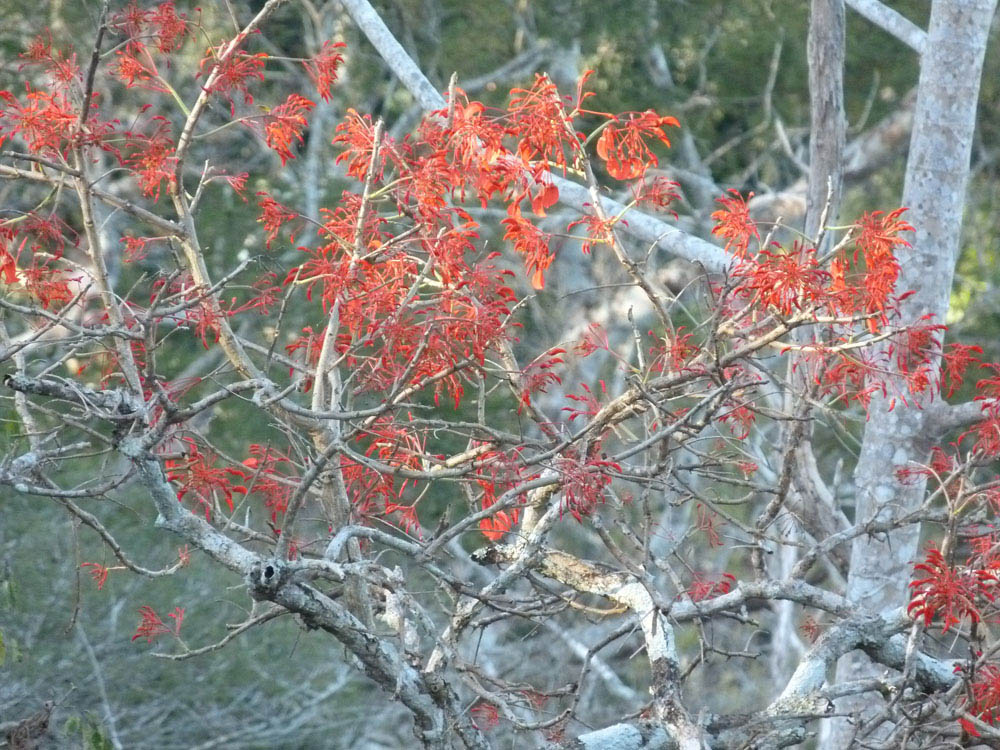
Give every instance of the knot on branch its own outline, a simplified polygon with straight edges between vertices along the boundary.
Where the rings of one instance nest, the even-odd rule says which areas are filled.
[[[260,561],[253,564],[248,571],[246,580],[251,596],[256,600],[273,600],[276,591],[290,579],[291,571],[285,562],[273,559]]]
[[[491,545],[491,546],[480,548],[472,552],[470,556],[473,561],[478,564],[483,565],[500,564],[502,557],[499,548]]]

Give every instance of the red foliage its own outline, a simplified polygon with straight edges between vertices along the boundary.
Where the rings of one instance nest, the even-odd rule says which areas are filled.
[[[711,214],[711,218],[718,223],[713,229],[711,233],[726,239],[726,249],[733,252],[739,260],[746,258],[751,239],[756,238],[759,242],[760,238],[756,224],[750,217],[747,203],[737,190],[730,190],[731,198],[723,197],[716,200],[723,207]],[[754,193],[750,193],[748,197],[752,198]]]
[[[499,724],[499,713],[497,708],[494,704],[485,702],[479,702],[469,710],[474,718],[477,727],[486,728],[493,728]]]
[[[261,210],[258,220],[264,227],[266,234],[266,247],[270,248],[271,243],[275,238],[283,225],[299,217],[298,213],[289,209],[275,200],[267,192],[261,191],[257,193],[258,199],[258,206]],[[293,235],[290,241],[295,241]]]
[[[126,147],[127,153],[122,160],[122,164],[130,168],[138,181],[144,195],[156,201],[159,197],[161,184],[165,180],[169,186],[174,183],[177,161],[174,155],[175,149],[174,142],[170,137],[171,125],[164,117],[152,117],[153,131],[148,135],[137,133],[126,133]]]
[[[965,700],[965,710],[970,714],[981,721],[992,726],[1000,720],[1000,666],[991,663],[980,666],[976,669],[974,678],[969,682],[968,689],[969,696]],[[958,722],[969,735],[979,737],[980,733],[973,722],[961,717]]]
[[[566,353],[564,349],[556,348],[544,353],[523,368],[521,375],[522,385],[521,404],[528,407],[531,403],[531,395],[535,393],[546,393],[548,385],[561,383],[561,378],[551,370],[565,361],[558,355]]]
[[[33,89],[30,83],[25,82],[25,95],[19,99],[7,91],[0,91],[0,99],[6,106],[0,107],[0,144],[14,136],[20,136],[31,153],[54,155],[63,154],[70,144],[76,129],[77,115],[66,96],[58,92],[49,92]]]
[[[185,497],[194,498],[204,509],[206,520],[211,518],[212,512],[220,499],[225,501],[231,513],[234,508],[233,497],[234,493],[246,494],[247,488],[241,485],[233,485],[233,478],[246,479],[247,473],[240,469],[214,466],[218,458],[208,450],[203,453],[194,439],[185,437],[183,441],[186,445],[184,459],[166,459],[167,479],[181,486],[177,493],[178,500],[183,501]]]
[[[290,94],[284,103],[274,107],[264,119],[265,138],[267,145],[278,153],[283,166],[288,159],[295,158],[291,151],[293,141],[303,142],[302,132],[307,126],[306,113],[310,112],[315,106],[313,102],[297,94]]]
[[[762,251],[753,259],[744,259],[732,273],[741,280],[734,293],[753,299],[760,307],[771,307],[784,316],[790,316],[793,312],[802,310],[805,306],[821,303],[826,299],[825,286],[830,277],[828,272],[820,267],[814,248],[805,248],[796,243],[791,250],[783,252]],[[741,239],[739,248],[745,253],[746,248]]]
[[[663,128],[670,126],[679,127],[679,122],[675,117],[661,116],[651,110],[640,113],[629,113],[615,118],[606,126],[597,143],[597,153],[606,163],[608,173],[616,179],[623,180],[633,179],[641,177],[647,169],[658,165],[658,160],[646,143],[646,139],[658,140],[669,147],[670,142]]]
[[[612,482],[611,472],[621,472],[621,466],[614,462],[602,459],[592,458],[583,461],[568,454],[558,462],[556,468],[559,473],[563,496],[563,509],[568,511],[577,521],[582,521],[582,517],[591,513],[596,505],[604,502],[605,490]]]
[[[949,564],[938,549],[932,545],[927,554],[925,561],[914,566],[914,571],[925,576],[910,583],[911,601],[907,610],[912,616],[923,619],[925,627],[929,627],[934,620],[941,617],[943,633],[966,618],[975,623],[982,619],[981,606],[984,601],[994,601],[993,585],[999,580],[992,572],[980,569],[956,568]]]
[[[524,264],[530,275],[532,286],[536,289],[544,289],[544,273],[553,262],[555,256],[548,246],[552,236],[544,232],[523,216],[519,204],[509,204],[506,217],[501,223],[506,226],[505,240],[511,240],[516,251],[524,256]]]
[[[271,521],[277,523],[279,515],[284,514],[287,509],[289,500],[298,482],[297,474],[290,458],[268,446],[253,444],[249,449],[250,457],[241,462],[247,470],[241,474],[246,480],[246,494],[256,493],[263,496],[265,507],[271,511]]]
[[[263,81],[263,72],[268,56],[264,53],[249,54],[237,48],[224,57],[228,42],[208,49],[208,55],[200,62],[201,72],[210,82],[205,90],[209,93],[221,95],[230,105],[231,113],[235,114],[234,94],[242,94],[245,105],[254,102],[249,89],[250,83],[254,79]]]
[[[718,514],[707,508],[699,502],[696,507],[697,517],[696,528],[700,531],[704,533],[711,547],[717,547],[723,545],[717,529],[717,522]]]
[[[687,592],[691,599],[696,602],[729,593],[736,582],[736,577],[729,573],[723,573],[719,579],[712,579],[704,578],[696,574]]]
[[[802,633],[810,643],[815,643],[822,631],[821,627],[815,617],[810,615],[804,618],[799,628]]]
[[[89,568],[89,573],[93,579],[99,591],[103,589],[108,577],[109,569],[105,566],[99,563],[91,562],[85,562],[80,565],[81,568]]]
[[[162,635],[171,635],[178,638],[183,621],[185,609],[177,607],[167,616],[175,621],[171,625],[166,624],[150,606],[146,605],[139,608],[140,620],[136,632],[130,640],[134,641],[141,638],[145,638],[149,644]]]
[[[337,69],[344,59],[342,53],[338,51],[343,49],[347,46],[341,42],[334,43],[326,40],[323,44],[319,53],[309,60],[302,62],[323,100],[329,100],[332,87],[337,82]]]
[[[537,75],[531,89],[512,88],[508,111],[509,115],[507,133],[518,141],[517,153],[525,163],[539,159],[559,167],[565,172],[568,162],[572,161],[582,139],[574,130],[571,118],[567,115],[561,98],[554,83],[544,74]]]

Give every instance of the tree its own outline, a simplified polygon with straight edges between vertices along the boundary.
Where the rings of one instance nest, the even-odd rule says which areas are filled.
[[[844,5],[814,0],[809,37],[812,123],[804,230],[754,221],[745,195],[720,195],[712,215],[718,246],[667,223],[681,188],[657,169],[681,123],[652,109],[612,114],[591,91],[586,72],[568,92],[544,74],[513,90],[502,109],[477,102],[455,81],[439,93],[366,1],[340,3],[425,112],[410,134],[393,133],[378,119],[350,108],[331,134],[348,189],[327,203],[308,193],[301,208],[263,188],[218,141],[271,151],[285,168],[314,133],[350,48],[322,39],[305,58],[265,44],[281,2],[271,0],[224,37],[195,9],[103,5],[86,63],[43,32],[21,56],[24,91],[0,91],[0,176],[18,186],[18,198],[0,222],[4,385],[16,429],[0,477],[20,497],[48,497],[99,538],[107,553],[80,562],[98,589],[125,572],[155,578],[180,575],[194,564],[231,570],[252,602],[243,621],[214,642],[192,643],[184,629],[207,601],[138,605],[134,639],[179,660],[231,649],[287,615],[329,639],[404,712],[418,741],[429,747],[489,747],[507,740],[579,747],[783,747],[801,744],[842,709],[830,743],[919,747],[998,738],[995,622],[998,392],[993,363],[967,403],[947,404],[978,363],[978,346],[944,342],[985,41],[996,2],[936,2],[926,35],[877,3],[851,3],[921,49],[922,63],[903,207],[838,220],[844,155]],[[524,308],[560,304],[547,287],[577,251],[609,266],[607,288],[628,290],[618,327],[583,320],[571,337],[525,319]],[[255,237],[241,259],[202,240],[215,229],[208,204],[233,199],[256,204]],[[177,557],[159,569],[147,564],[121,506],[177,540]],[[313,86],[259,106],[254,97],[275,66],[302,70]],[[768,685],[735,705],[722,686],[736,659]],[[846,491],[836,477],[834,440],[861,442],[853,488]],[[684,288],[668,288],[657,270],[666,253],[695,263]],[[826,673],[844,656],[862,653],[879,667],[845,661],[829,684]],[[791,665],[780,656],[797,642],[803,647]],[[763,627],[777,643],[753,644]],[[934,541],[918,553],[922,530]],[[561,222],[559,205],[578,211]]]

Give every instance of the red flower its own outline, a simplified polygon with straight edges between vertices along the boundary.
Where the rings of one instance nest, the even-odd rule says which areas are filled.
[[[614,245],[614,236],[611,230],[616,222],[615,216],[604,221],[593,215],[586,215],[572,222],[567,226],[567,230],[572,230],[573,226],[584,225],[587,230],[587,238],[582,244],[582,250],[584,254],[589,254],[595,245]]]
[[[174,184],[177,162],[174,143],[170,137],[171,123],[162,117],[154,117],[155,129],[151,135],[127,133],[128,143],[127,148],[131,149],[130,154],[122,160],[122,164],[131,168],[145,196],[158,200],[161,184],[164,180],[170,185]]]
[[[22,102],[7,91],[0,91],[0,144],[6,138],[12,135],[21,135],[31,153],[48,152],[58,152],[67,146],[76,126],[77,116],[73,107],[63,95],[32,89],[30,83],[25,83],[26,92]],[[4,121],[11,124],[5,126]]]
[[[971,693],[971,703],[966,699],[966,711],[980,720],[990,725],[995,725],[1000,718],[1000,666],[993,664],[986,664],[976,670],[974,679],[969,683],[969,693]],[[977,737],[981,735],[973,723],[961,717],[958,722],[968,734]]]
[[[855,225],[862,231],[855,243],[855,262],[859,252],[863,254],[866,267],[863,283],[863,292],[866,314],[878,313],[877,318],[869,319],[869,329],[875,332],[879,323],[886,325],[885,313],[890,295],[894,292],[899,273],[899,264],[893,252],[897,246],[909,247],[909,243],[900,237],[898,233],[914,230],[911,226],[898,218],[908,209],[899,208],[887,214],[881,212],[865,213]]]
[[[507,228],[504,239],[513,241],[515,250],[524,256],[524,263],[531,276],[531,284],[536,289],[544,288],[544,274],[553,261],[554,256],[548,244],[551,237],[522,216],[519,204],[513,203],[508,206],[506,218],[501,221]]]
[[[303,62],[310,78],[313,82],[321,96],[325,100],[329,100],[332,86],[337,80],[337,68],[343,61],[343,55],[336,50],[345,48],[345,44],[341,42],[334,43],[325,41],[319,53],[310,60]]]
[[[669,147],[670,143],[662,128],[669,126],[679,127],[679,122],[673,117],[659,115],[651,109],[641,113],[628,113],[628,118],[619,125],[619,121],[615,118],[615,124],[608,125],[599,138],[596,149],[599,156],[606,161],[608,173],[613,177],[620,180],[634,179],[642,176],[649,167],[658,165],[657,158],[648,147],[644,138],[653,137]]]
[[[723,573],[721,577],[716,580],[706,579],[696,574],[691,586],[687,592],[691,599],[696,602],[729,593],[736,581],[736,577],[728,573]]]
[[[717,222],[717,226],[712,229],[712,233],[726,240],[726,250],[732,251],[738,258],[745,259],[751,238],[756,238],[759,242],[760,238],[756,224],[750,217],[747,204],[738,191],[730,189],[730,193],[735,197],[716,199],[724,207],[712,213],[711,218]],[[747,198],[752,198],[754,194],[750,192]]]
[[[576,134],[565,111],[562,100],[555,85],[547,75],[539,74],[531,89],[512,88],[507,133],[518,139],[518,154],[525,163],[537,160],[554,164],[565,170],[568,165],[564,146],[568,146],[571,156],[578,147],[581,137]]]
[[[601,459],[592,458],[584,462],[572,456],[562,458],[555,465],[560,474],[563,497],[563,506],[577,521],[581,521],[583,516],[591,513],[597,503],[604,501],[605,488],[611,485],[610,471],[622,472],[619,464]]]
[[[305,115],[316,106],[313,102],[297,94],[291,94],[284,103],[274,108],[265,118],[265,138],[267,145],[278,153],[283,166],[287,159],[295,158],[290,149],[294,139],[303,142],[302,132],[308,124]]]
[[[245,105],[253,102],[253,98],[249,91],[249,82],[253,79],[263,81],[263,70],[268,56],[264,53],[251,54],[238,50],[231,52],[225,60],[220,58],[227,45],[226,43],[210,48],[208,56],[201,60],[202,73],[209,77],[216,76],[207,90],[210,93],[218,93],[230,103],[231,114],[235,114],[234,93],[242,92]]]
[[[249,447],[250,457],[242,461],[247,470],[247,479],[251,482],[248,487],[248,492],[258,493],[264,497],[264,506],[271,510],[271,520],[276,523],[279,514],[283,514],[287,509],[289,500],[298,481],[293,472],[291,459],[267,446],[255,444]]]
[[[183,438],[187,445],[185,459],[167,459],[168,480],[178,483],[181,487],[177,494],[179,502],[187,496],[193,496],[205,509],[206,519],[210,518],[216,500],[221,496],[225,501],[230,511],[234,510],[233,493],[246,494],[246,487],[232,485],[232,477],[246,478],[246,472],[233,468],[223,468],[214,466],[217,457],[210,452],[202,453],[193,438]]]
[[[497,707],[490,703],[484,702],[480,702],[469,711],[475,719],[476,727],[491,728],[499,725],[499,713]]]
[[[914,566],[914,570],[926,574],[924,578],[911,582],[912,598],[908,608],[908,613],[924,620],[924,626],[929,627],[932,621],[940,614],[943,619],[942,632],[946,632],[952,626],[958,624],[967,616],[972,622],[979,622],[982,618],[978,598],[993,601],[992,585],[998,580],[994,574],[986,570],[968,569],[957,569],[950,566],[936,547],[931,546],[925,561]]]
[[[826,297],[825,285],[830,275],[818,265],[815,248],[802,249],[797,243],[790,251],[782,252],[761,251],[756,259],[747,259],[736,268],[735,275],[745,277],[744,281],[738,286],[737,291],[747,296],[755,296],[761,306],[772,307],[785,316],[791,315],[795,310],[801,310],[811,302],[823,301]]]
[[[244,193],[246,188],[246,184],[249,177],[249,173],[243,172],[236,175],[227,175],[223,178],[244,202],[248,202]]]
[[[84,568],[90,568],[89,572],[97,586],[98,591],[102,589],[108,577],[109,569],[105,566],[98,563],[85,562],[79,567]]]
[[[942,380],[947,380],[948,385],[946,397],[950,397],[963,383],[964,374],[969,365],[973,363],[979,363],[980,359],[975,355],[984,353],[980,346],[965,345],[958,343],[951,343],[942,354]]]
[[[147,643],[151,643],[161,635],[172,635],[178,638],[184,617],[184,608],[177,607],[167,616],[175,621],[172,627],[166,624],[150,606],[143,606],[139,608],[140,621],[136,631],[131,640],[134,641],[140,638],[146,638]]]
[[[523,368],[521,375],[522,386],[521,405],[530,406],[532,393],[547,393],[547,387],[551,384],[561,383],[561,378],[552,371],[557,365],[564,363],[563,359],[557,355],[565,353],[565,349],[555,348],[544,353]]]
[[[289,209],[276,201],[265,192],[257,192],[258,197],[258,207],[262,210],[257,222],[263,223],[266,233],[266,247],[268,248],[277,235],[280,229],[284,224],[297,218],[299,214]]]

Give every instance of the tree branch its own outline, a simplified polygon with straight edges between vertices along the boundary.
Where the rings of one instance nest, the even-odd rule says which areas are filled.
[[[923,54],[926,44],[927,36],[926,32],[901,14],[878,0],[845,0],[845,4],[867,19],[910,47],[919,54]]]

